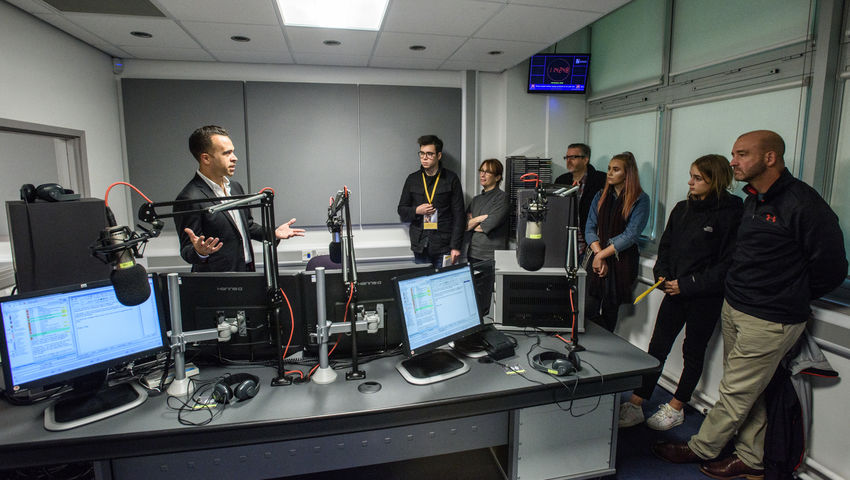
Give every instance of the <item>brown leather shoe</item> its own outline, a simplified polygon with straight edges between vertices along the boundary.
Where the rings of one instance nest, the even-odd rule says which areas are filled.
[[[655,444],[651,448],[652,452],[659,458],[671,463],[696,463],[706,461],[689,448],[687,442],[660,442]]]
[[[707,476],[720,480],[746,479],[747,480],[760,480],[764,478],[764,470],[751,468],[738,458],[735,453],[731,456],[720,460],[705,463],[701,465],[700,470]]]

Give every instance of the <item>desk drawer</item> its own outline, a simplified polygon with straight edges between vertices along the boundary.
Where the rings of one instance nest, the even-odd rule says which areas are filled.
[[[491,414],[370,431],[287,441],[120,459],[112,460],[112,469],[115,480],[182,479],[238,478],[244,480],[288,476],[418,458],[501,445],[508,443],[509,412]]]

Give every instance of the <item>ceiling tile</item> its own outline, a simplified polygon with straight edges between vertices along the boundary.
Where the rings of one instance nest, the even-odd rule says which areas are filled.
[[[210,50],[210,53],[214,56],[216,60],[223,62],[244,63],[290,64],[294,63],[289,51],[238,51],[216,50]]]
[[[441,65],[440,70],[475,70],[485,72],[501,72],[513,67],[514,65],[507,62],[502,63],[463,61],[454,61],[450,60]]]
[[[26,11],[107,54],[124,58],[186,60],[282,64],[291,63],[388,68],[501,71],[511,67],[589,24],[596,19],[628,2],[624,0],[391,0],[380,32],[294,27],[282,27],[276,0],[150,0],[168,18],[61,12],[41,0],[6,0],[11,4]],[[150,33],[154,36],[147,40],[131,36],[129,32],[137,30]],[[248,36],[252,41],[243,43],[229,40],[234,35]],[[427,46],[425,51],[411,51],[408,47],[415,44]],[[323,40],[338,40],[342,45],[326,46]],[[505,54],[498,56],[487,55],[491,50],[501,50]]]
[[[135,46],[145,48],[198,48],[198,44],[172,20],[167,19],[131,16],[121,16],[90,14],[66,14],[66,18],[75,24],[87,30],[95,32],[105,40],[118,46]],[[140,38],[130,35],[130,31],[143,31],[152,34],[152,38]]]
[[[448,60],[455,61],[466,61],[484,63],[499,63],[510,62],[514,65],[524,60],[548,46],[545,44],[539,44],[499,40],[470,39]],[[502,51],[501,55],[490,55],[490,51]]]
[[[279,25],[275,4],[274,0],[205,0],[201,3],[194,0],[156,0],[157,4],[174,18],[183,21],[190,21],[260,25]]]
[[[464,0],[435,0],[431,1],[411,0],[393,0],[390,5],[383,27],[383,31],[390,32],[398,32],[470,36],[490,18],[505,6],[498,3]]]
[[[64,15],[49,13],[51,14],[36,14],[35,16],[42,20],[87,43],[108,43],[103,39],[83,28],[71,22]]]
[[[351,55],[363,55],[367,57],[371,55],[378,32],[368,31],[327,29],[304,27],[285,27],[285,34],[293,51],[296,55],[305,53],[326,55],[336,55],[342,58]],[[340,41],[341,45],[329,46],[322,43],[326,40],[333,40]]]
[[[443,63],[443,59],[437,58],[418,58],[404,57],[374,56],[369,62],[368,67],[389,68],[414,69],[437,70],[439,66]]]
[[[294,56],[296,64],[313,65],[346,66],[357,67],[367,67],[370,56],[365,55],[352,55],[330,54],[302,53],[296,52]]]
[[[395,57],[426,58],[447,58],[451,55],[466,41],[466,37],[438,35],[412,34],[385,32],[380,35],[374,52],[374,56]],[[418,45],[425,46],[426,50],[414,51],[409,49],[410,45]]]
[[[121,48],[137,58],[157,60],[205,61],[213,61],[216,60],[205,51],[199,48],[173,48],[151,47],[129,46],[124,46]]]
[[[9,3],[21,9],[33,14],[40,13],[56,13],[57,10],[47,5],[42,2],[35,0],[5,0]]]
[[[577,31],[593,21],[602,15],[596,13],[519,5],[508,5],[475,34],[475,38],[483,38],[543,43],[550,45]]]
[[[210,50],[253,51],[282,51],[287,49],[282,30],[277,26],[208,23],[198,22],[182,22],[183,27],[204,47]],[[246,42],[238,42],[230,39],[236,35],[249,37],[252,41]]]
[[[631,0],[511,0],[510,4],[538,6],[576,10],[580,10],[601,13],[606,13],[612,11],[630,1]]]

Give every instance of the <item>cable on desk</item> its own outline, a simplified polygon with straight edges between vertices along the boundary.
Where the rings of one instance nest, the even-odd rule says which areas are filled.
[[[201,383],[189,378],[190,385],[189,390],[193,392],[190,398],[186,402],[179,397],[168,395],[166,405],[170,408],[177,411],[178,417],[178,421],[181,425],[196,426],[201,426],[209,424],[218,416],[222,413],[225,407],[225,403],[216,401],[213,397],[214,386],[225,377],[221,376],[214,380]],[[198,421],[194,421],[184,417],[193,413],[202,413],[206,413],[204,420]]]

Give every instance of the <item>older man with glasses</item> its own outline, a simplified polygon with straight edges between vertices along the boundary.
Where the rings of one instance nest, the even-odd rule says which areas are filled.
[[[401,221],[409,223],[411,247],[416,263],[430,263],[437,268],[456,263],[460,257],[466,222],[463,195],[461,184],[456,174],[441,165],[443,141],[434,135],[426,135],[418,138],[420,168],[409,175],[405,181],[397,209]]]
[[[579,228],[578,232],[579,248],[579,255],[583,254],[586,245],[583,233],[592,200],[598,191],[602,189],[606,182],[606,174],[595,169],[590,163],[591,148],[587,145],[582,143],[575,143],[569,145],[564,158],[568,172],[559,176],[554,183],[569,186],[577,185],[580,187],[578,191],[579,198],[578,215]]]

